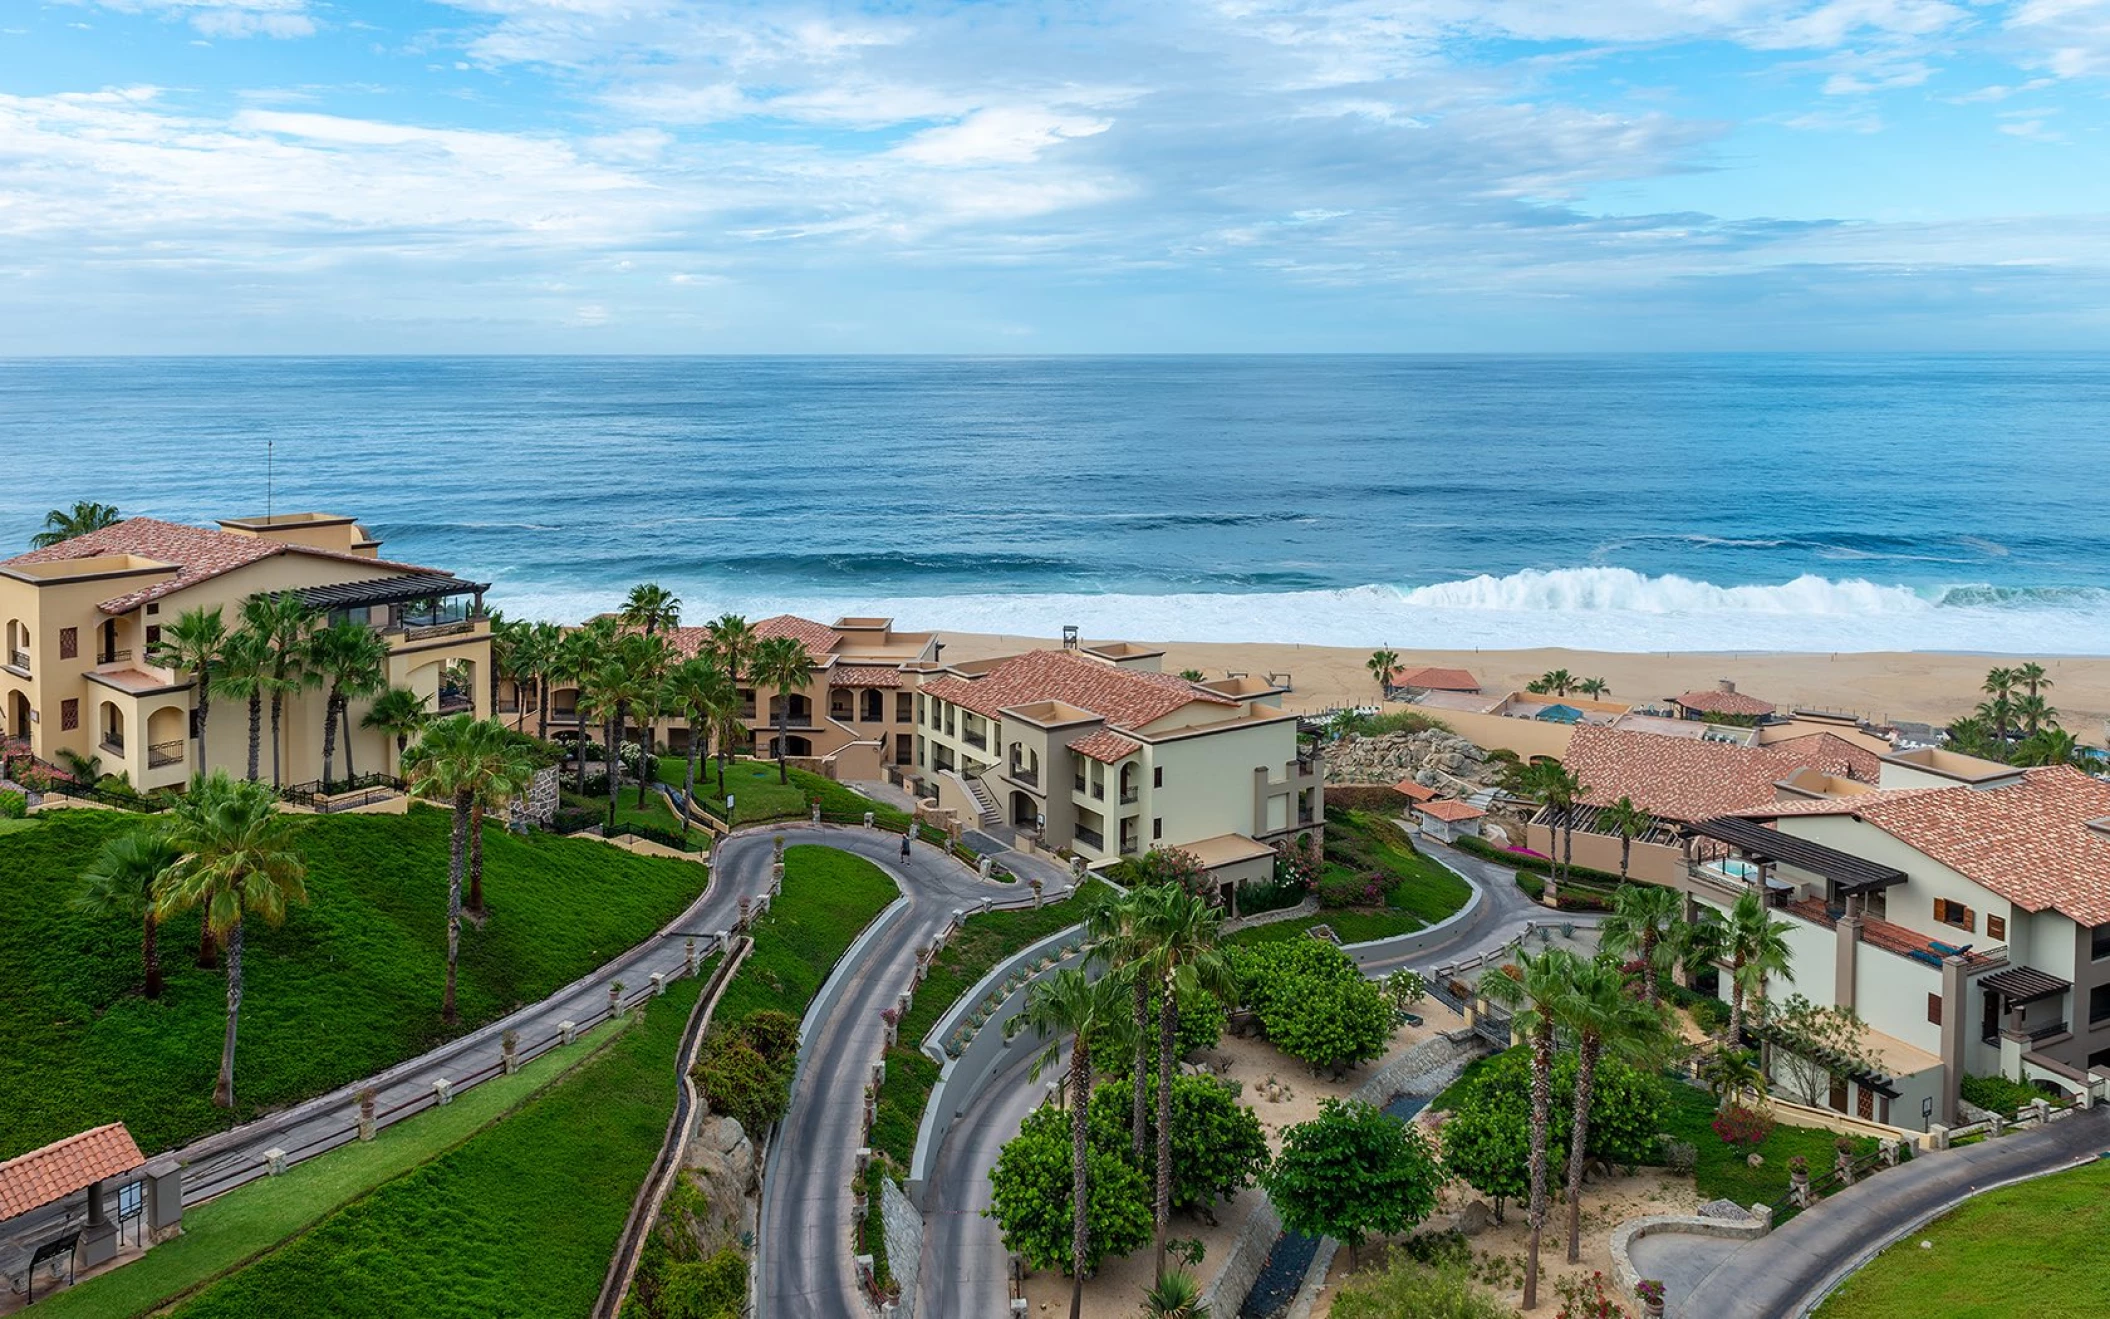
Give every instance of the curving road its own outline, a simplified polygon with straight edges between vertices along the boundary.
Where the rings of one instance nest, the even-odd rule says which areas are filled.
[[[742,891],[758,877],[767,883],[771,833],[784,833],[788,846],[804,843],[834,847],[872,861],[896,880],[904,899],[888,909],[838,966],[805,1024],[789,1109],[769,1149],[757,1245],[755,1314],[805,1319],[867,1319],[851,1265],[851,1184],[862,1136],[862,1087],[883,1048],[882,1013],[911,982],[917,952],[949,923],[955,910],[973,910],[987,897],[1000,907],[1031,904],[1013,885],[991,885],[942,850],[918,842],[904,863],[896,834],[819,824],[741,834],[720,844],[714,858],[720,877]],[[1054,864],[1011,853],[1004,863],[1023,874],[1041,873],[1051,886],[1067,880]]]

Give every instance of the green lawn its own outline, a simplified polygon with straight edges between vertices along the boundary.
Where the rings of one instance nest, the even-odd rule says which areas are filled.
[[[303,1235],[173,1310],[181,1319],[257,1319],[281,1316],[547,1316],[571,1319],[590,1312],[631,1205],[660,1148],[675,1095],[674,1059],[702,980],[684,977],[603,1052],[515,1114],[447,1154],[351,1203]]]
[[[125,1319],[154,1310],[262,1255],[354,1199],[456,1147],[514,1111],[565,1074],[596,1056],[621,1033],[603,1026],[583,1036],[584,1047],[553,1050],[530,1061],[514,1076],[497,1078],[465,1091],[449,1106],[430,1110],[383,1129],[371,1143],[352,1144],[289,1168],[283,1176],[255,1181],[184,1213],[184,1234],[155,1248],[139,1261],[39,1302],[38,1316]],[[707,980],[712,963],[707,962],[700,975]]]
[[[881,1088],[871,1144],[905,1170],[910,1162],[923,1112],[941,1069],[919,1046],[923,1039],[945,1013],[997,963],[1024,948],[1086,919],[1091,911],[1112,897],[1112,889],[1094,879],[1072,899],[1034,909],[991,912],[966,918],[958,934],[935,959],[898,1031],[899,1045],[886,1053],[887,1078]]]
[[[894,881],[875,865],[853,854],[822,846],[800,845],[785,849],[783,891],[752,931],[754,947],[729,985],[714,1015],[713,1026],[737,1024],[755,1011],[774,1008],[800,1019],[837,961],[866,925],[900,895]]]
[[[1695,1173],[1696,1186],[1703,1201],[1725,1197],[1743,1206],[1782,1199],[1788,1190],[1789,1159],[1798,1153],[1807,1159],[1813,1181],[1829,1171],[1834,1162],[1837,1133],[1828,1130],[1779,1124],[1758,1147],[1726,1144],[1709,1126],[1718,1110],[1709,1092],[1681,1082],[1670,1085],[1671,1103],[1665,1129],[1677,1139],[1693,1144],[1697,1154]],[[1857,1156],[1875,1151],[1877,1143],[1873,1138],[1855,1138]],[[1755,1151],[1765,1160],[1759,1168],[1749,1167],[1748,1156]],[[1776,1221],[1784,1221],[1795,1212],[1784,1207]]]
[[[1299,938],[1313,925],[1329,925],[1344,943],[1362,942],[1412,932],[1456,913],[1470,897],[1470,887],[1457,875],[1415,850],[1409,837],[1392,821],[1374,813],[1343,809],[1327,810],[1324,876],[1343,877],[1376,872],[1389,877],[1383,908],[1325,908],[1313,915],[1249,928],[1232,935],[1231,943],[1252,944]]]
[[[2101,1162],[1980,1195],[1888,1249],[1852,1278],[1818,1312],[1822,1319],[1884,1319],[1898,1315],[1942,1316],[1946,1319],[2055,1319],[2110,1314],[2110,1274],[2103,1269],[2103,1243],[2110,1234],[2110,1164]]]
[[[601,843],[486,830],[488,924],[464,926],[458,991],[462,1021],[446,1028],[437,1013],[444,970],[448,813],[422,807],[405,816],[306,817],[299,828],[311,899],[276,930],[257,925],[248,934],[234,1111],[209,1104],[224,1026],[224,978],[192,966],[199,920],[180,916],[162,929],[165,994],[152,1003],[139,995],[139,930],[134,922],[91,918],[71,910],[79,876],[107,837],[141,823],[140,816],[74,809],[44,814],[36,828],[0,837],[0,873],[9,879],[10,919],[0,925],[0,1038],[6,1039],[7,1083],[0,1086],[0,1159],[101,1123],[123,1119],[144,1150],[155,1152],[364,1077],[550,993],[649,937],[696,897],[707,877],[701,865],[629,854]]]
[[[619,795],[614,833],[619,834],[632,825],[642,825],[664,833],[681,833],[682,823],[665,797],[648,788],[643,807],[638,806],[635,785],[625,784]],[[581,796],[567,789],[560,794],[563,807],[592,812],[597,824],[606,818],[607,802],[605,797]],[[692,830],[699,845],[704,837],[701,829]]]
[[[721,814],[728,786],[735,798],[735,825],[742,825],[773,820],[805,818],[810,797],[817,796],[825,812],[852,814],[873,811],[882,819],[905,820],[906,813],[871,800],[835,780],[791,768],[789,784],[779,783],[779,769],[774,761],[736,760],[729,763],[723,780],[719,779],[717,762],[698,760],[696,796]],[[687,762],[678,756],[662,756],[657,761],[658,780],[678,790],[684,783]]]
[[[38,822],[38,817],[12,819],[0,818],[0,835],[19,832],[25,832],[35,827]]]

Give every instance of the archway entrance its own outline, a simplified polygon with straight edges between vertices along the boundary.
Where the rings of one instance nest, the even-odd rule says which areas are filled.
[[[29,703],[25,693],[17,691],[10,694],[5,735],[10,738],[27,742],[31,735]]]
[[[783,739],[783,755],[787,758],[811,757],[812,753],[812,745],[809,738],[790,734]]]
[[[1011,794],[1011,822],[1014,826],[1030,829],[1038,827],[1038,805],[1028,793],[1014,790]]]

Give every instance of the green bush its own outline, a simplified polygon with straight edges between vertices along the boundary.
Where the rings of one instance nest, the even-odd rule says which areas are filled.
[[[1173,1082],[1172,1207],[1179,1212],[1205,1212],[1253,1183],[1268,1164],[1269,1148],[1255,1111],[1239,1102],[1237,1085],[1206,1076],[1176,1075]],[[1098,1084],[1091,1095],[1089,1120],[1092,1143],[1111,1154],[1132,1159],[1133,1084],[1130,1077],[1121,1077]],[[1140,1171],[1154,1185],[1156,1162],[1157,1079],[1153,1075],[1146,1084],[1146,1151]]]
[[[1476,1071],[1464,1089],[1451,1098],[1456,1112],[1443,1128],[1445,1159],[1452,1172],[1492,1198],[1516,1198],[1525,1184],[1531,1100],[1531,1067],[1529,1046],[1515,1046]],[[1653,1161],[1659,1154],[1659,1136],[1671,1111],[1669,1086],[1657,1076],[1604,1057],[1596,1068],[1587,1154],[1611,1163],[1631,1166]],[[1579,1059],[1570,1052],[1554,1059],[1549,1157],[1552,1167],[1565,1169]]]
[[[692,1075],[701,1094],[713,1112],[734,1118],[746,1131],[759,1135],[782,1116],[789,1104],[791,1069],[768,1060],[738,1029],[713,1029],[706,1037]]]
[[[1336,909],[1357,906],[1374,906],[1383,899],[1383,880],[1375,873],[1358,873],[1334,869],[1322,875],[1317,884],[1317,896],[1322,907]]]
[[[676,1262],[668,1267],[660,1294],[659,1316],[663,1319],[739,1319],[745,1302],[748,1267],[746,1259],[735,1249],[727,1247],[706,1259]]]
[[[1978,1076],[1965,1074],[1960,1083],[1961,1098],[1976,1106],[2012,1118],[2018,1109],[2044,1096],[2033,1086],[2001,1076]]]
[[[12,790],[0,791],[0,819],[20,820],[27,817],[27,800],[23,794]]]
[[[1698,997],[1691,1010],[1695,1021],[1702,1030],[1710,1034],[1715,1034],[1727,1029],[1732,1013],[1730,1005],[1722,1000],[1710,997]]]
[[[1337,1068],[1381,1056],[1394,1027],[1392,1015],[1376,985],[1365,979],[1352,959],[1336,947],[1318,940],[1305,939],[1234,946],[1229,959],[1245,1005],[1257,1014],[1271,1041],[1284,1051],[1316,1067]]]
[[[1028,1116],[1019,1135],[1003,1146],[990,1177],[992,1204],[988,1214],[999,1222],[1005,1247],[1019,1255],[1032,1268],[1069,1270],[1073,1257],[1073,1152],[1070,1114],[1045,1105]],[[1126,1157],[1088,1143],[1087,1161],[1088,1195],[1087,1269],[1095,1268],[1102,1260],[1127,1254],[1149,1240],[1153,1224],[1149,1181]]]
[[[1548,858],[1503,848],[1476,837],[1461,837],[1455,844],[1459,849],[1522,871],[1549,873],[1555,868],[1555,862]],[[1615,889],[1623,882],[1617,874],[1582,866],[1574,866],[1569,869],[1567,884],[1600,889]],[[1518,882],[1524,883],[1521,873]]]

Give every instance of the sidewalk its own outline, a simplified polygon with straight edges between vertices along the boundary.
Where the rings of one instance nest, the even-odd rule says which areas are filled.
[[[1956,1149],[1918,1154],[1910,1162],[1868,1178],[1805,1211],[1766,1237],[1744,1243],[1673,1234],[1645,1236],[1635,1242],[1631,1258],[1641,1275],[1666,1282],[1667,1314],[1674,1319],[1779,1319],[1808,1312],[1838,1282],[1889,1243],[1888,1239],[1956,1206],[1979,1190],[2018,1178],[2092,1160],[2110,1143],[2110,1118],[2100,1108],[2032,1130]]]

